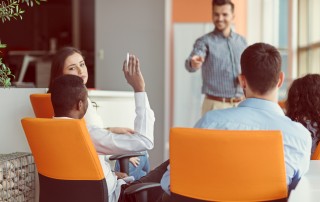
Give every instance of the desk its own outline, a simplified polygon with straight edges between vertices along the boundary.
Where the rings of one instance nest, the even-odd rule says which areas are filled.
[[[296,189],[292,190],[288,201],[291,202],[300,202],[304,201],[309,202],[316,202],[320,201],[320,161],[318,160],[312,160],[310,163],[310,167],[308,172],[302,177],[297,186]]]
[[[28,68],[29,63],[33,62],[37,62],[36,69],[36,80],[35,82],[37,87],[41,87],[43,88],[48,87],[50,74],[51,65],[51,61],[47,59],[45,60],[44,58],[50,57],[56,52],[54,51],[35,50],[32,50],[28,51],[9,51],[9,56],[23,56],[23,60],[19,75],[17,82],[17,84],[18,84],[22,83],[25,75]]]

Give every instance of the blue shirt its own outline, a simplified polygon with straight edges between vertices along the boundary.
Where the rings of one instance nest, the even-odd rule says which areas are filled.
[[[185,65],[186,69],[190,72],[196,71],[196,69],[192,68],[190,64],[190,60],[194,55],[198,55],[204,58],[204,61],[201,68],[203,84],[202,85],[202,93],[214,96],[226,98],[239,97],[243,97],[243,91],[238,82],[237,76],[241,73],[240,62],[240,57],[242,53],[247,46],[246,40],[241,36],[233,31],[232,30],[229,37],[225,37],[221,31],[215,29],[215,30],[203,36],[196,40],[194,47],[188,59],[186,60]]]
[[[309,131],[300,123],[292,121],[290,118],[286,117],[284,113],[278,104],[270,101],[254,98],[249,98],[240,103],[237,108],[231,108],[227,109],[210,111],[203,116],[198,122],[195,127],[200,128],[220,129],[227,130],[281,130],[283,137],[286,171],[287,185],[295,186],[302,175],[306,173],[309,167],[311,146],[311,136]],[[170,170],[167,170],[161,181],[162,188],[168,193],[170,193],[169,187],[170,181]]]

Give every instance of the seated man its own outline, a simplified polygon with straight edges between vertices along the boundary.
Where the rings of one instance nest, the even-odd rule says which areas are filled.
[[[133,88],[135,92],[136,110],[137,115],[135,119],[134,128],[135,132],[132,134],[124,134],[120,135],[109,133],[105,130],[96,128],[92,130],[88,130],[90,134],[95,133],[95,135],[91,135],[95,148],[99,154],[99,158],[107,181],[109,200],[111,202],[117,201],[120,193],[120,186],[126,182],[121,179],[117,179],[117,176],[112,172],[109,164],[104,161],[104,155],[109,154],[121,154],[148,150],[153,148],[154,142],[153,132],[154,122],[154,114],[149,105],[149,102],[145,90],[145,85],[143,77],[140,71],[140,68],[136,58],[134,60],[130,60],[128,68],[124,67],[123,70],[127,81]],[[87,95],[88,97],[87,90],[80,77],[72,75],[63,75],[55,80],[51,92],[51,98],[55,114],[55,118],[68,118],[79,119],[83,118],[88,106]],[[104,146],[100,148],[100,142],[104,142]]]
[[[284,80],[284,74],[281,70],[281,57],[279,51],[271,45],[260,43],[252,45],[245,49],[241,56],[241,67],[242,73],[239,77],[240,84],[244,91],[247,100],[241,102],[237,108],[232,108],[228,109],[211,111],[205,114],[198,122],[195,127],[198,128],[203,128],[229,130],[281,130],[283,137],[285,159],[287,183],[289,190],[294,187],[303,174],[305,174],[309,167],[311,146],[311,139],[309,131],[299,123],[292,121],[286,116],[278,104],[278,91]],[[162,188],[170,195],[170,165],[167,171],[161,181]]]

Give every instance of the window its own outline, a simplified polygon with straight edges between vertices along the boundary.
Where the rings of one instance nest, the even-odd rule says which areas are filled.
[[[298,20],[298,24],[299,22],[298,29],[298,65],[299,63],[298,72],[298,76],[302,76],[308,73],[320,73],[320,29],[319,22],[317,22],[320,17],[320,13],[318,9],[320,8],[320,0],[309,0],[307,1],[303,0],[299,0],[298,13],[299,11]]]

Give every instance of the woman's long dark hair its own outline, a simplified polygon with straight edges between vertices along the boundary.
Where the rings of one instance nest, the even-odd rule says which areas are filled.
[[[310,133],[314,136],[320,137],[320,78],[320,74],[308,74],[305,76],[294,80],[289,89],[288,93],[288,97],[286,103],[287,116],[293,120],[299,122],[307,128],[308,122],[315,130],[317,134]]]
[[[53,82],[56,78],[63,75],[63,71],[64,65],[66,58],[75,53],[80,53],[78,54],[82,55],[81,51],[73,47],[65,47],[61,49],[54,55],[51,66],[51,71],[49,84],[49,88],[48,93],[50,93]]]

